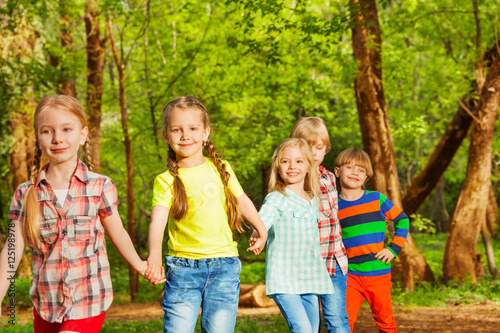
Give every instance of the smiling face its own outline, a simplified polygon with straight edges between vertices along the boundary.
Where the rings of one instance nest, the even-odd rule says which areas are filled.
[[[210,132],[210,128],[205,128],[201,115],[201,111],[192,109],[182,109],[176,108],[170,114],[169,123],[168,127],[163,133],[165,141],[175,151],[177,158],[177,162],[180,167],[193,167],[204,163],[203,148],[203,143],[208,140]]]
[[[86,141],[88,133],[88,128],[84,126],[78,117],[71,112],[63,109],[56,108],[50,109],[49,108],[40,112],[37,116],[36,122],[37,126],[36,133],[38,143],[43,154],[48,157],[51,164],[75,163],[78,157],[78,150]]]
[[[309,165],[306,158],[303,154],[298,144],[289,146],[283,149],[280,156],[278,168],[278,172],[280,176],[283,180],[286,186],[296,186],[299,188],[304,188],[304,180],[308,172]]]
[[[342,189],[350,189],[354,190],[357,189],[362,189],[364,184],[367,179],[367,172],[365,168],[358,166],[353,163],[349,164],[345,164],[339,167],[335,167],[335,174],[340,180]]]

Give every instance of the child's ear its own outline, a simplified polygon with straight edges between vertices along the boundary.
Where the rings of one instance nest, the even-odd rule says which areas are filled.
[[[164,137],[164,141],[166,144],[170,144],[169,143],[168,135],[166,130],[163,130],[162,133],[163,139]]]
[[[339,169],[339,167],[335,167],[334,169],[334,173],[336,177],[340,177],[339,174],[340,167]]]
[[[210,127],[206,127],[208,128],[204,129],[203,141],[208,141],[211,129]]]

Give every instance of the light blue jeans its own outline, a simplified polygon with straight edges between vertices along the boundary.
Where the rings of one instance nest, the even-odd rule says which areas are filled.
[[[350,328],[346,311],[346,301],[347,279],[347,275],[343,275],[341,270],[337,263],[336,270],[336,274],[330,276],[334,290],[333,294],[320,295],[321,304],[323,312],[323,316],[328,333],[350,333]]]
[[[296,333],[314,333],[318,332],[320,323],[320,316],[318,294],[275,294],[270,297],[272,297],[281,311],[288,324],[290,331]]]
[[[237,257],[200,259],[199,260],[182,258],[170,256],[165,257],[166,276],[165,291],[162,302],[162,308],[164,312],[163,331],[170,333],[193,333],[201,306],[201,332],[206,333],[232,333],[234,330],[238,306],[240,283],[239,276],[241,269],[241,263]]]

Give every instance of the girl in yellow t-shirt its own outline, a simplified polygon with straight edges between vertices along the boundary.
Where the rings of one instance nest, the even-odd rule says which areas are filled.
[[[257,242],[247,249],[258,255],[265,245],[267,237],[267,231],[250,199],[246,196],[229,164],[218,158],[213,143],[209,140],[210,128],[208,112],[204,105],[193,96],[177,97],[168,103],[163,112],[163,137],[168,146],[167,170],[155,178],[151,224],[149,230],[149,254],[147,274],[149,282],[158,283],[164,278],[162,272],[162,243],[165,229],[168,225],[168,251],[165,261],[166,284],[162,304],[164,312],[164,332],[193,332],[200,308],[202,331],[222,333],[234,331],[239,295],[239,276],[241,264],[238,258],[237,245],[232,238],[232,230],[243,231],[241,215],[260,233]],[[203,155],[206,149],[209,159]]]

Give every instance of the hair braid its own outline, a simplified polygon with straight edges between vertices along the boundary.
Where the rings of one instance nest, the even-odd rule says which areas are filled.
[[[89,170],[93,171],[93,166],[91,152],[91,147],[89,138],[87,137],[85,142],[83,146],[83,148],[85,156],[85,161]]]
[[[216,167],[220,175],[223,184],[226,200],[226,213],[228,217],[229,226],[232,230],[236,230],[240,232],[244,231],[243,227],[242,218],[237,206],[238,200],[229,188],[229,182],[230,174],[226,170],[226,166],[217,155],[214,145],[210,140],[207,140],[205,147],[211,160]]]
[[[27,191],[25,196],[24,207],[25,207],[24,212],[23,235],[25,238],[29,238],[36,247],[39,241],[41,241],[39,230],[39,225],[40,215],[36,190],[36,186],[35,185],[39,174],[41,161],[42,152],[37,141],[35,143],[33,164],[31,168],[31,176],[30,178],[31,184]]]
[[[179,167],[176,160],[176,153],[169,145],[169,149],[167,155],[167,165],[169,172],[174,178],[173,186],[174,186],[171,209],[173,219],[178,221],[185,217],[188,209],[188,200],[185,188],[183,182],[179,176],[178,171]]]

